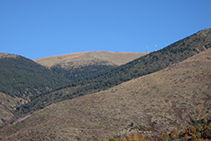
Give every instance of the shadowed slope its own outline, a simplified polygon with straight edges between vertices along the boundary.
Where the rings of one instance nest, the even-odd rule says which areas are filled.
[[[54,56],[44,58],[36,59],[35,61],[45,66],[49,67],[55,72],[73,81],[77,79],[78,79],[92,75],[98,73],[103,72],[105,71],[126,63],[142,56],[148,53],[129,53],[115,52],[101,51],[95,52],[93,51],[91,52],[73,53],[64,55]]]
[[[3,128],[0,133],[1,137],[9,136],[9,138],[14,139],[59,140],[87,140],[87,138],[106,138],[114,136],[127,134],[130,130],[138,129],[141,132],[146,131],[150,134],[158,132],[170,131],[175,128],[179,130],[186,126],[192,120],[196,120],[199,118],[204,118],[211,117],[210,111],[211,105],[211,49],[209,49],[180,63],[169,67],[165,69],[121,84],[113,88],[90,95],[88,95],[71,100],[64,101],[47,107],[46,108],[35,113],[26,119],[20,122]],[[130,126],[132,122],[134,126]]]
[[[40,94],[64,85],[71,81],[57,74],[43,66],[39,64],[38,64],[31,60],[21,56],[0,53],[0,92],[7,94],[13,97],[20,97],[30,101],[30,97],[33,96]]]

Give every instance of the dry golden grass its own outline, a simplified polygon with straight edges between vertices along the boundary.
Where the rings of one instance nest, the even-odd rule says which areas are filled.
[[[0,130],[0,136],[6,140],[18,139],[23,140],[84,140],[97,138],[106,139],[113,136],[123,136],[134,130],[148,135],[152,135],[161,132],[168,132],[174,129],[180,130],[188,125],[192,120],[196,120],[205,116],[210,117],[209,109],[211,108],[211,49],[208,49],[178,64],[173,65],[161,71],[132,80],[107,90],[92,94],[65,101],[51,105],[33,114],[24,120],[15,124],[6,126]]]
[[[0,58],[5,58],[10,57],[14,58],[18,56],[16,55],[4,53],[0,53]]]
[[[114,52],[102,51],[96,52],[92,51],[94,52],[88,52],[74,53],[63,55],[53,56],[44,58],[36,59],[34,61],[42,65],[49,67],[55,66],[55,65],[59,64],[63,67],[65,68],[69,67],[73,67],[75,68],[80,66],[84,66],[91,65],[98,63],[104,63],[104,65],[121,65],[131,61],[142,56],[148,54],[146,53],[132,53]]]

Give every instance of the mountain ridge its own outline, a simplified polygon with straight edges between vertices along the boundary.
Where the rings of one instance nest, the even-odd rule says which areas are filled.
[[[38,59],[34,60],[36,62],[41,64],[42,65],[46,66],[55,72],[71,80],[72,81],[98,73],[103,72],[106,70],[114,68],[120,65],[122,65],[137,58],[145,55],[149,53],[133,53],[119,52],[99,51],[90,51],[88,52],[84,52],[67,54],[63,55],[53,56]]]
[[[15,58],[19,56],[20,55],[16,55],[7,53],[0,53],[0,58]]]
[[[202,51],[206,50],[211,47],[211,29],[207,29],[198,32],[194,34],[176,42],[160,50],[146,55],[132,61],[128,63],[101,73],[96,74],[89,77],[84,77],[77,80],[72,81],[69,85],[60,88],[52,92],[43,94],[38,97],[33,98],[31,102],[18,109],[15,113],[25,113],[39,109],[56,102],[68,99],[72,99],[77,97],[103,90],[107,89],[132,79],[158,71],[167,67],[178,63]]]
[[[87,51],[89,52],[84,52],[72,53],[63,55],[59,55],[47,57],[36,59],[34,61],[40,64],[48,67],[52,67],[57,65],[61,65],[63,67],[73,64],[74,67],[83,66],[85,66],[91,64],[93,63],[91,61],[95,60],[104,61],[108,63],[108,65],[118,65],[118,66],[126,63],[144,55],[148,53],[137,53],[119,52],[100,51]],[[77,66],[74,66],[74,62],[76,65]],[[83,61],[87,61],[86,63]],[[77,64],[78,62],[79,64],[78,66]]]

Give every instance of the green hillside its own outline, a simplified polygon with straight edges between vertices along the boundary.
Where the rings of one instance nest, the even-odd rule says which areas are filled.
[[[206,29],[201,31],[183,39],[176,42],[168,46],[163,49],[149,54],[139,58],[133,61],[119,67],[109,70],[105,72],[101,73],[74,81],[67,86],[58,89],[50,93],[43,94],[38,97],[34,97],[31,102],[17,109],[16,113],[26,113],[30,111],[39,109],[56,102],[61,101],[67,99],[71,99],[80,96],[109,88],[129,80],[145,75],[152,73],[165,68],[176,63],[178,63],[198,53],[211,47],[211,29]]]
[[[103,72],[108,69],[111,69],[117,67],[116,65],[106,65],[105,61],[103,62],[99,62],[95,64],[91,65],[83,66],[75,68],[73,67],[69,68],[65,68],[61,67],[62,66],[58,64],[58,65],[51,67],[52,70],[57,73],[71,80],[74,80],[88,76],[93,75],[97,73]]]
[[[41,93],[43,93],[56,88],[60,87],[69,83],[69,80],[57,74],[43,66],[38,64],[31,60],[23,57],[21,56],[6,57],[2,56],[1,58],[0,56],[0,91],[13,97],[21,97],[25,99],[30,99],[31,96],[35,96]]]

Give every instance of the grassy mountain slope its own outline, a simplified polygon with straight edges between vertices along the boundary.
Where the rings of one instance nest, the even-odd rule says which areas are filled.
[[[24,99],[16,97],[16,98],[10,96],[6,94],[0,92],[0,123],[2,123],[7,120],[13,117],[14,116],[12,112],[13,111],[15,110],[15,107],[20,105],[24,103],[25,102],[27,102]]]
[[[147,53],[132,53],[114,52],[103,51],[100,51],[96,52],[90,52],[74,53],[63,55],[53,56],[44,58],[36,59],[34,61],[42,65],[49,67],[51,67],[59,65],[63,68],[77,68],[81,66],[84,66],[93,65],[97,63],[102,63],[102,65],[121,65],[131,61],[142,56],[146,54]]]
[[[0,91],[13,97],[19,97],[23,98],[27,100],[30,100],[30,96],[38,95],[39,94],[56,88],[64,85],[68,83],[70,81],[63,77],[59,75],[54,73],[50,70],[38,64],[33,61],[28,59],[21,56],[5,54],[0,54]]]
[[[168,46],[163,49],[156,52],[153,52],[149,54],[139,58],[126,64],[110,70],[88,77],[80,79],[71,83],[67,86],[59,89],[51,93],[42,94],[38,97],[33,98],[31,102],[19,108],[16,112],[19,113],[25,113],[42,108],[53,103],[67,99],[71,99],[79,96],[89,94],[98,91],[110,88],[121,83],[141,76],[155,72],[177,63],[182,61],[198,53],[211,47],[211,29],[206,29],[201,31],[183,39],[176,42]]]
[[[112,136],[123,136],[127,134],[132,130],[136,130],[147,135],[151,135],[162,132],[170,131],[175,128],[179,130],[186,127],[193,120],[211,117],[211,62],[211,48],[180,63],[172,65],[167,68],[157,72],[128,81],[110,89],[93,94],[84,96],[54,104],[49,106],[44,109],[37,112],[20,121],[4,127],[0,131],[0,136],[6,140],[12,139],[31,140],[86,140],[89,138],[98,138],[105,139]]]
[[[98,52],[89,52],[75,53],[63,55],[47,57],[45,58],[36,59],[35,62],[39,63],[45,66],[49,67],[54,71],[63,76],[71,80],[79,79],[80,78],[95,74],[115,67],[121,65],[147,54],[148,53],[128,53],[116,52],[100,51]]]

